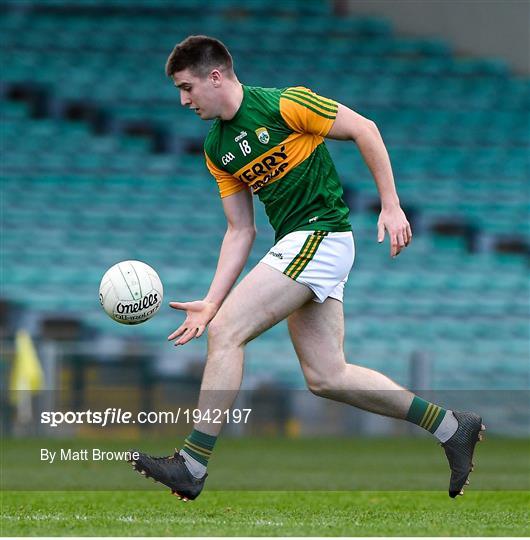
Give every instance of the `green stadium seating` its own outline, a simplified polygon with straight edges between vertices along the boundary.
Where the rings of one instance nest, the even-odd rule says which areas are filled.
[[[45,2],[51,10],[9,10],[15,1],[8,1],[0,23],[4,44],[0,56],[3,83],[43,83],[56,104],[85,100],[108,111],[117,124],[148,120],[168,129],[178,149],[204,138],[208,128],[180,106],[178,93],[164,75],[163,65],[174,43],[189,33],[210,33],[223,39],[232,51],[243,83],[279,87],[300,83],[350,106],[376,121],[389,148],[402,201],[419,209],[428,224],[441,219],[460,219],[493,236],[530,235],[528,185],[528,146],[530,142],[530,81],[510,74],[505,63],[496,59],[462,59],[443,40],[397,37],[386,20],[333,16],[328,2],[285,1],[275,5],[263,34],[263,15],[271,9],[270,1],[209,1],[209,13],[199,21],[192,11],[203,4],[198,0],[172,3],[172,10],[164,0],[91,0],[83,13],[58,13],[72,2],[60,0]],[[121,259],[140,258],[156,268],[165,286],[166,299],[190,300],[203,296],[213,275],[225,224],[214,181],[206,173],[202,156],[183,153],[151,154],[148,139],[112,133],[96,136],[87,124],[52,118],[34,120],[26,103],[0,98],[5,148],[2,165],[2,257],[5,267],[1,294],[40,313],[73,313],[99,332],[148,340],[165,350],[165,338],[182,319],[165,305],[154,320],[130,329],[112,322],[100,309],[97,292],[103,270]],[[388,246],[378,246],[375,240],[377,215],[360,209],[352,214],[358,256],[346,290],[347,360],[379,369],[406,385],[406,362],[414,351],[425,351],[435,360],[434,388],[524,388],[528,383],[528,266],[523,257],[488,253],[468,254],[464,239],[421,233],[415,236],[411,249],[395,260],[388,259]],[[247,378],[281,379],[296,387],[305,384],[283,323],[248,346]],[[329,146],[344,184],[366,198],[375,196],[372,178],[351,144],[330,142]],[[274,238],[262,209],[255,209],[259,234],[248,267],[256,263]],[[204,356],[204,345],[198,342],[179,355]],[[104,18],[89,9],[118,9]]]

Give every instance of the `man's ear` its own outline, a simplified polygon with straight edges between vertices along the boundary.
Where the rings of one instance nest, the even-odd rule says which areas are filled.
[[[222,79],[222,75],[220,71],[216,69],[214,69],[210,74],[210,79],[216,88],[220,86]]]

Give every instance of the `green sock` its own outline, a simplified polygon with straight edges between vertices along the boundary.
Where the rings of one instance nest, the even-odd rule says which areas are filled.
[[[206,467],[211,456],[217,437],[203,433],[194,429],[190,435],[185,440],[183,449],[187,454]]]
[[[432,433],[434,433],[442,421],[446,414],[447,410],[416,396],[415,396],[406,417],[406,420],[416,424]]]

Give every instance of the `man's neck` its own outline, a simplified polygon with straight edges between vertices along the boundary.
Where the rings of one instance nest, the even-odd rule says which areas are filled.
[[[226,103],[220,116],[221,119],[226,121],[230,120],[235,117],[242,103],[244,95],[243,87],[239,81],[235,80],[231,85],[227,92]]]

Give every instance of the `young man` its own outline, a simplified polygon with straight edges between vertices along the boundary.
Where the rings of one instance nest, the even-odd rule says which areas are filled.
[[[320,396],[350,404],[368,411],[413,422],[432,432],[444,446],[451,471],[449,493],[452,498],[462,493],[472,467],[474,447],[484,427],[477,414],[453,412],[419,398],[376,371],[346,363],[343,350],[344,323],[342,302],[344,286],[354,259],[354,241],[340,182],[323,137],[355,142],[375,180],[381,201],[377,238],[382,243],[386,230],[390,238],[390,255],[395,258],[412,240],[411,228],[400,205],[386,148],[374,123],[342,105],[300,86],[282,90],[244,86],[237,80],[229,52],[219,40],[204,36],[190,36],[174,48],[167,61],[166,72],[180,91],[181,104],[193,110],[202,120],[215,120],[204,144],[206,164],[217,182],[228,224],[213,281],[205,299],[187,303],[171,302],[173,308],[186,311],[185,322],[167,338],[180,346],[199,336],[209,327],[207,360],[198,405],[201,412],[215,409],[228,410],[233,404],[242,381],[245,344],[285,318],[309,389]],[[207,463],[222,426],[203,421],[196,423],[182,450],[169,457],[155,458],[139,452],[139,459],[131,463],[135,469],[169,487],[181,500],[195,499],[204,487]],[[255,235],[252,193],[261,199],[276,234],[275,245],[243,280],[230,292],[247,260]]]

